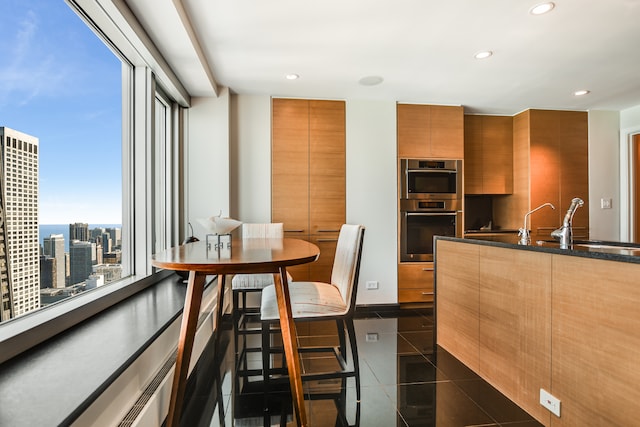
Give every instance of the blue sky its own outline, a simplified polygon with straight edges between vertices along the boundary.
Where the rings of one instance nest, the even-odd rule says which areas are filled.
[[[66,224],[75,222],[121,224],[122,159],[121,154],[121,62],[63,0],[0,0],[0,14],[3,18],[0,30],[0,125],[15,129],[39,138],[40,224]]]

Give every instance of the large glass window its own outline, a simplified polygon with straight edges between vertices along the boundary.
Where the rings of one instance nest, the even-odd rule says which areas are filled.
[[[0,77],[0,124],[2,164],[2,220],[6,254],[4,267],[8,273],[2,297],[10,309],[2,312],[2,321],[26,314],[94,288],[103,286],[122,277],[122,254],[121,240],[123,236],[122,219],[122,60],[113,53],[63,0],[5,0],[0,3],[0,13],[10,25],[0,26],[0,54],[4,61]]]
[[[154,281],[145,279],[153,273],[149,260],[153,250],[173,246],[178,240],[180,161],[177,139],[181,133],[177,103],[164,92],[154,76],[157,71],[166,76],[165,70],[151,70],[148,60],[140,56],[127,23],[120,20],[119,26],[98,3],[88,0],[3,0],[0,4],[0,13],[10,25],[0,26],[0,53],[4,63],[0,73],[0,343],[27,335],[19,344],[25,348],[91,315],[95,311],[106,305],[98,301],[107,296],[111,304]],[[0,361],[12,356],[0,355]]]

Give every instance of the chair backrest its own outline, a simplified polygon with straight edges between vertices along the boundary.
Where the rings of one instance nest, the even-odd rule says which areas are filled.
[[[283,229],[283,223],[242,223],[242,238],[283,238],[284,234]]]
[[[338,287],[348,307],[348,312],[352,312],[355,306],[358,279],[365,227],[361,225],[357,225],[343,224],[340,231],[332,270],[331,283]]]

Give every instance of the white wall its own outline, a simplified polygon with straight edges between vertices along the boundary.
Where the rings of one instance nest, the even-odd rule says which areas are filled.
[[[198,223],[198,219],[202,219],[219,214],[221,210],[223,216],[229,216],[230,206],[230,138],[229,134],[230,100],[228,89],[223,88],[218,98],[192,98],[192,104],[188,114],[188,134],[186,140],[187,177],[186,218],[193,226],[195,236],[203,240],[206,234],[205,229]]]
[[[624,110],[620,111],[620,129],[635,128],[640,128],[640,105]]]
[[[620,241],[620,183],[619,174],[615,173],[619,168],[619,159],[618,138],[620,114],[616,111],[589,111],[589,202],[590,224],[590,239],[597,240]],[[601,200],[603,199],[612,199],[612,209],[601,209]]]
[[[370,101],[346,100],[346,148],[347,222],[363,224],[366,228],[364,242],[357,299],[357,304],[388,304],[397,302],[397,173],[396,146],[396,103],[387,101]],[[366,290],[365,281],[379,281],[378,290]]]
[[[232,214],[244,222],[271,223],[271,100],[270,96],[244,95],[233,95],[232,100],[232,172]]]

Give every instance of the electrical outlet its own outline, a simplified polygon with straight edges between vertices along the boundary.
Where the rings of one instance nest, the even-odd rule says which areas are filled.
[[[365,341],[368,342],[378,342],[379,338],[379,337],[378,333],[366,333],[365,337]]]
[[[367,281],[366,284],[366,289],[371,290],[379,289],[378,288],[378,281]]]
[[[540,391],[540,404],[558,417],[560,417],[560,409],[561,401],[557,398],[545,390],[541,388]]]
[[[601,209],[611,209],[612,207],[612,199],[610,198],[601,198]]]

